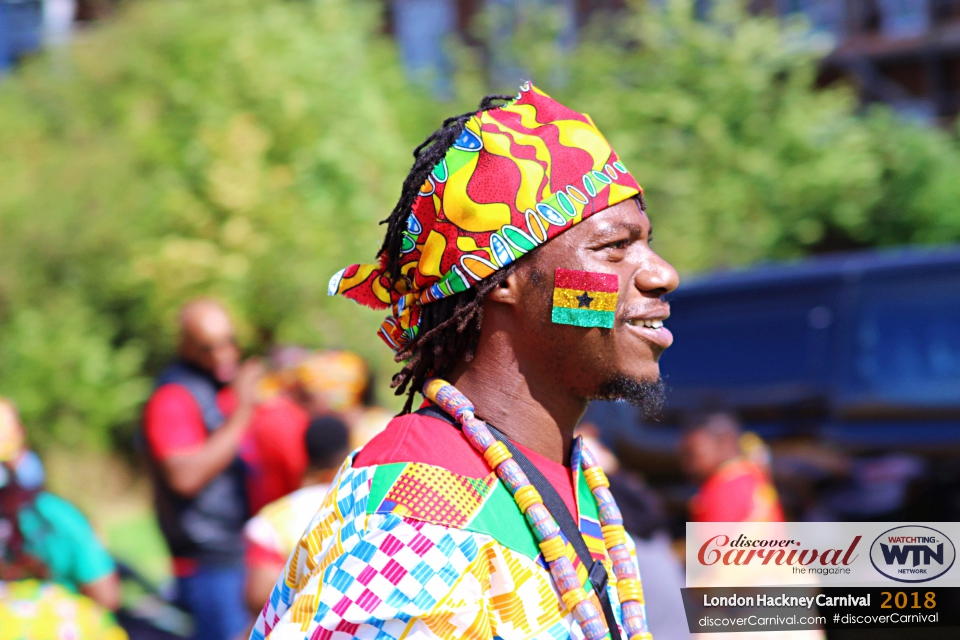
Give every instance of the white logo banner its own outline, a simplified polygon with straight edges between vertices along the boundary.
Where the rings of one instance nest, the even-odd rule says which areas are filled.
[[[885,585],[960,586],[960,570],[955,564],[957,552],[954,541],[960,544],[960,523],[920,523],[838,522],[752,523],[686,523],[686,587],[791,586],[815,585],[828,586],[880,586]]]

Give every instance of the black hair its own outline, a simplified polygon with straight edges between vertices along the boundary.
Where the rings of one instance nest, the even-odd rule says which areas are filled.
[[[482,317],[482,301],[486,294],[501,283],[513,270],[511,264],[463,292],[430,303],[422,307],[418,335],[396,353],[396,361],[406,363],[391,381],[398,395],[406,394],[407,398],[402,413],[410,413],[415,396],[429,376],[447,374],[461,357],[471,360],[478,340]],[[479,112],[499,107],[515,97],[507,95],[488,95],[481,101],[477,110],[449,118],[420,145],[413,152],[415,162],[403,184],[399,200],[390,215],[381,223],[387,225],[387,231],[378,257],[385,256],[385,266],[390,278],[395,281],[401,278],[400,267],[402,238],[417,195],[433,169],[445,156],[463,130],[468,120]]]
[[[305,443],[310,469],[320,470],[338,467],[349,449],[349,437],[348,428],[344,421],[334,416],[321,416],[312,419],[305,433]]]

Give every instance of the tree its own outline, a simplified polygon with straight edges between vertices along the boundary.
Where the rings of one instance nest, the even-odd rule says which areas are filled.
[[[774,18],[748,16],[736,2],[719,2],[708,20],[695,20],[691,1],[672,0],[643,7],[595,25],[576,50],[566,54],[542,39],[520,38],[528,43],[526,59],[543,61],[535,75],[548,76],[564,56],[569,79],[554,96],[592,115],[640,183],[644,185],[659,249],[685,272],[835,250],[920,242],[946,242],[960,240],[960,146],[951,134],[902,120],[883,106],[863,112],[849,87],[815,88],[818,58],[828,49],[800,23],[783,24]]]
[[[243,321],[244,343],[255,349],[277,341],[352,347],[384,366],[389,355],[373,336],[381,315],[325,298],[327,279],[350,261],[371,260],[379,242],[378,222],[393,206],[415,142],[408,137],[427,104],[404,85],[392,45],[377,32],[377,6],[367,2],[330,0],[308,3],[255,0],[205,0],[198,3],[132,2],[116,20],[81,38],[63,57],[52,53],[0,88],[0,286],[0,391],[18,399],[35,441],[101,443],[118,425],[127,434],[149,389],[148,376],[171,354],[176,306],[192,295],[213,294],[227,301]]]

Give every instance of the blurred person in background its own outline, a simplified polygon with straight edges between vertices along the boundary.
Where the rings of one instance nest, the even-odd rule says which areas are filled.
[[[37,458],[26,446],[24,431],[14,404],[0,397],[0,639],[58,640],[69,637],[84,640],[118,639],[126,637],[108,614],[120,607],[120,584],[114,563],[84,516],[69,502],[43,490],[43,474]]]
[[[305,529],[321,505],[340,466],[350,450],[348,428],[344,421],[334,416],[321,416],[312,419],[304,435],[304,441],[309,463],[301,479],[301,488],[269,504],[247,523],[244,530],[247,545],[246,560],[247,572],[245,596],[248,608],[256,616],[262,609]]]
[[[777,492],[771,481],[769,453],[766,447],[756,435],[751,433],[744,434],[737,419],[728,413],[714,413],[696,417],[689,421],[681,439],[680,450],[681,463],[685,473],[701,486],[690,503],[691,522],[782,522],[784,518]]]
[[[448,100],[452,93],[452,63],[444,45],[456,30],[458,19],[457,4],[455,0],[390,0],[394,31],[401,54],[401,60],[407,77],[415,83],[431,88],[435,97]]]
[[[362,446],[382,431],[394,415],[380,407],[376,406],[372,373],[368,364],[362,357],[352,352],[339,350],[322,350],[309,355],[297,368],[297,382],[294,387],[294,392],[304,405],[310,407],[313,415],[335,414],[343,418],[350,429],[350,447],[354,449]]]
[[[153,473],[156,507],[161,530],[172,557],[179,599],[194,618],[198,640],[229,640],[248,624],[248,614],[243,604],[244,571],[242,530],[249,513],[244,464],[239,454],[258,402],[257,385],[263,367],[257,362],[240,363],[241,355],[231,318],[223,306],[214,300],[203,298],[190,301],[179,312],[180,340],[177,359],[159,377],[144,412],[144,434]]]
[[[295,347],[282,347],[270,355],[275,369],[260,382],[260,395],[265,399],[258,409],[250,429],[252,448],[256,461],[250,488],[253,511],[299,488],[303,474],[308,465],[307,452],[304,448],[304,435],[311,418],[330,415],[342,418],[349,428],[351,450],[360,447],[385,428],[393,415],[374,404],[370,368],[364,359],[353,352],[341,350],[319,350],[311,352]]]
[[[270,370],[258,381],[258,397],[260,401],[249,426],[242,457],[247,463],[247,487],[251,514],[255,514],[268,504],[298,489],[308,462],[303,440],[311,418],[309,408],[302,405],[289,391],[289,387],[295,380],[297,366],[310,352],[299,346],[273,348],[269,356]]]

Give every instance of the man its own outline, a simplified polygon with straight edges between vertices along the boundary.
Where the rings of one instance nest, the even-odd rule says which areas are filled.
[[[448,119],[414,155],[417,159],[388,223],[380,264],[351,266],[332,278],[330,291],[391,312],[380,333],[405,364],[394,380],[411,409],[415,394],[433,376],[445,378],[472,402],[479,417],[498,428],[544,479],[543,490],[556,493],[549,515],[572,531],[567,543],[541,554],[538,540],[516,498],[467,436],[435,405],[399,417],[346,463],[292,557],[255,627],[252,638],[470,638],[597,637],[609,627],[616,637],[647,638],[639,581],[618,580],[627,571],[637,575],[630,552],[612,568],[600,525],[616,508],[599,511],[580,466],[587,457],[572,434],[590,398],[628,398],[652,409],[662,395],[657,360],[673,338],[661,325],[669,310],[662,297],[677,286],[677,274],[649,247],[650,227],[639,188],[588,116],[569,110],[527,83],[517,97],[485,97],[479,111]],[[546,563],[567,570],[562,599]],[[539,521],[552,540],[563,542],[547,519]],[[588,600],[595,615],[573,617],[570,607],[582,612]],[[629,606],[621,606],[617,589],[623,589]],[[626,552],[622,538],[609,545]]]
[[[244,467],[238,454],[256,407],[256,387],[261,367],[255,362],[240,364],[240,353],[231,319],[224,308],[214,300],[200,299],[187,303],[180,312],[179,358],[159,376],[156,389],[144,410],[144,434],[153,469],[156,505],[160,527],[173,559],[173,567],[180,597],[195,619],[196,637],[205,640],[228,640],[244,629],[248,619],[242,597],[244,573],[242,529],[248,514]]]
[[[685,472],[694,480],[702,483],[699,493],[692,499],[690,507],[692,522],[782,522],[784,518],[776,490],[770,481],[768,469],[744,450],[744,444],[753,444],[755,451],[759,438],[742,435],[740,424],[729,414],[715,413],[692,420],[681,441],[681,461]]]
[[[247,544],[246,559],[247,572],[245,593],[247,605],[254,614],[259,613],[307,525],[320,506],[339,467],[350,451],[348,429],[345,421],[333,416],[314,417],[302,437],[309,463],[301,478],[301,488],[265,506],[243,529]]]

